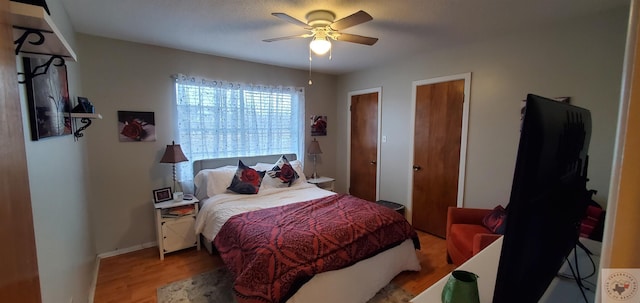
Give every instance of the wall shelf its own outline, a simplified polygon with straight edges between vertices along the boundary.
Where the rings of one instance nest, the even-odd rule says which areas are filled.
[[[62,57],[73,62],[77,60],[76,55],[43,7],[11,1],[9,1],[10,5],[10,16],[13,29],[14,44],[16,44],[16,55],[20,53],[32,55],[38,55],[49,56],[53,55]]]
[[[69,114],[71,118],[79,118],[98,119],[102,119],[102,118],[101,114],[97,113],[73,113],[73,112]]]
[[[73,121],[72,124],[73,129],[72,129],[74,136],[76,140],[84,136],[83,131],[88,128],[91,124],[93,119],[102,119],[102,116],[98,113],[68,113],[70,118],[79,119],[80,119],[80,122],[84,124],[80,127],[76,129],[76,121]]]

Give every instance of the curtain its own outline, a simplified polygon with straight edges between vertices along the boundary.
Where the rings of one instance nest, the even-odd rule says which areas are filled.
[[[192,161],[209,158],[238,157],[275,154],[296,153],[302,161],[304,154],[304,88],[257,85],[206,79],[175,74],[176,104],[178,143],[190,161],[177,165],[178,180],[192,180],[193,176]]]

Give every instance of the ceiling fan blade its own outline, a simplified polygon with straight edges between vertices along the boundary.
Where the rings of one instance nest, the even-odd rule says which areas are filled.
[[[266,39],[265,39],[261,41],[268,42],[272,42],[276,41],[292,39],[299,38],[307,38],[312,36],[312,34],[300,34],[302,35],[297,35],[281,37],[276,38]]]
[[[305,23],[293,17],[292,17],[285,13],[272,13],[272,15],[285,21],[304,28],[309,30],[313,28],[312,27]]]
[[[341,33],[340,34],[336,39],[336,40],[349,42],[367,45],[374,45],[378,40],[378,38],[369,37],[351,34]]]
[[[349,16],[343,18],[334,22],[330,26],[331,28],[338,31],[372,20],[372,16],[365,12],[361,10]]]

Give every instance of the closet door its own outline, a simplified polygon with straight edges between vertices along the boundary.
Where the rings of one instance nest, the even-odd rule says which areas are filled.
[[[377,181],[378,115],[378,92],[351,96],[351,111],[350,173],[349,193],[354,196],[370,201],[376,201]]]
[[[418,229],[443,238],[446,234],[447,207],[457,205],[463,110],[465,79],[417,86],[415,115],[413,181],[412,203],[412,224]]]
[[[0,189],[0,242],[3,246],[0,250],[0,294],[2,302],[41,302],[39,279],[30,195],[27,170],[21,109],[18,90],[16,62],[9,13],[9,0],[0,0],[0,138],[4,141],[0,145]]]

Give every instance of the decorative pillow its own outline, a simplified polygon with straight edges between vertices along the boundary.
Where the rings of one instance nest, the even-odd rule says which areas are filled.
[[[593,239],[594,232],[597,228],[603,215],[604,211],[600,206],[589,205],[587,208],[585,217],[582,219],[580,227],[580,237],[590,238]]]
[[[265,174],[265,171],[261,171],[259,172],[254,169],[243,164],[244,163],[239,159],[237,169],[235,174],[231,182],[231,184],[227,189],[240,194],[257,194],[259,190],[263,178]]]
[[[267,172],[271,178],[279,179],[282,184],[287,184],[285,185],[290,186],[299,178],[298,174],[288,160],[284,154],[275,164],[272,169]]]
[[[499,234],[504,234],[505,229],[506,225],[507,214],[505,209],[500,205],[498,205],[488,214],[484,217],[482,221],[483,225],[494,233]]]

